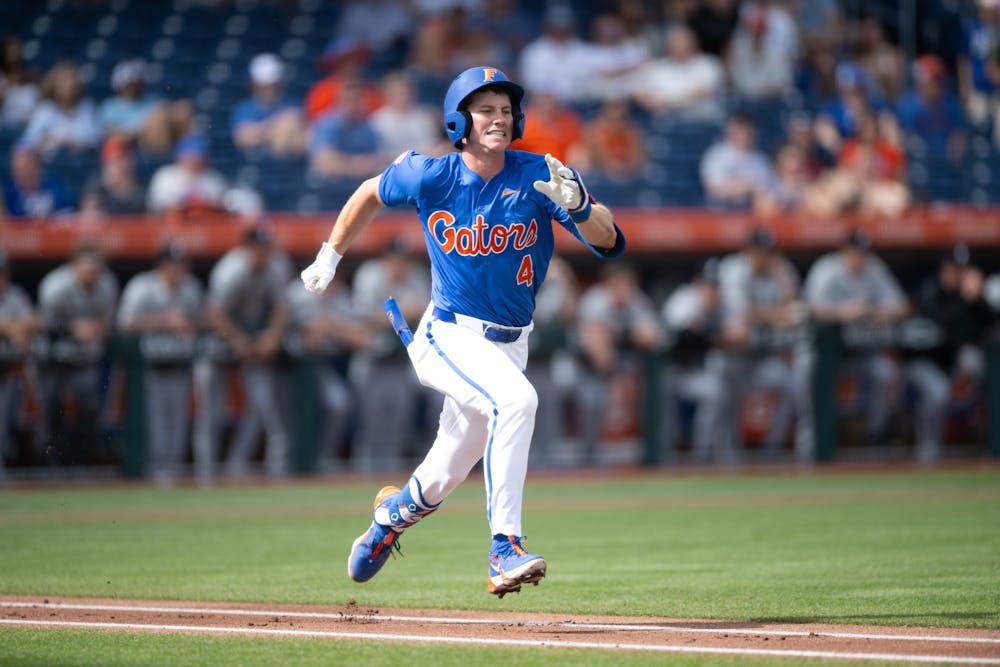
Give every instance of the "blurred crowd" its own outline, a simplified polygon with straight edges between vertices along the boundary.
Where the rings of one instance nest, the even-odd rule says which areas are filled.
[[[294,264],[263,227],[252,227],[237,246],[216,261],[203,282],[193,271],[182,247],[172,242],[159,251],[154,265],[131,276],[122,288],[96,245],[80,244],[72,258],[43,277],[34,296],[16,283],[17,269],[0,256],[0,454],[14,466],[69,466],[121,462],[122,402],[134,414],[144,414],[146,471],[161,481],[193,473],[199,480],[261,472],[280,476],[290,471],[296,429],[308,427],[299,408],[311,400],[316,406],[312,469],[369,472],[402,469],[433,440],[441,397],[421,387],[381,307],[384,295],[393,294],[409,322],[418,322],[430,298],[430,276],[423,251],[400,241],[337,278],[320,296],[303,289]],[[966,246],[958,245],[941,254],[936,271],[906,292],[860,228],[852,231],[836,249],[817,258],[803,275],[782,252],[769,228],[755,228],[736,253],[710,258],[685,281],[659,296],[645,287],[638,268],[627,261],[608,263],[597,276],[580,276],[566,260],[556,257],[538,297],[528,373],[541,396],[531,462],[534,466],[599,465],[617,461],[608,442],[622,440],[615,423],[623,417],[640,431],[655,428],[656,459],[663,463],[725,463],[814,460],[817,446],[813,419],[819,326],[838,325],[839,387],[851,394],[836,398],[838,411],[862,424],[861,445],[903,442],[913,458],[930,462],[945,455],[946,423],[957,407],[981,406],[986,375],[985,344],[996,337],[1000,313],[1000,275],[986,277]],[[135,387],[124,399],[121,386],[130,354],[140,356],[145,401],[137,406]],[[306,382],[300,376],[304,366],[316,373]],[[624,462],[639,462],[636,448]]]
[[[380,171],[397,153],[410,148],[433,155],[448,151],[437,109],[454,74],[473,64],[496,64],[527,87],[527,129],[515,148],[550,153],[573,164],[614,198],[621,184],[626,202],[636,181],[657,181],[649,167],[667,154],[665,181],[691,182],[692,201],[722,208],[753,209],[764,215],[797,209],[825,217],[851,209],[892,216],[929,194],[912,190],[908,156],[920,156],[933,170],[931,184],[960,178],[973,133],[1000,138],[1000,51],[997,40],[999,0],[926,0],[901,13],[895,3],[827,0],[610,0],[592,3],[551,0],[545,4],[500,0],[366,0],[340,3],[325,51],[308,68],[319,72],[303,96],[287,93],[290,63],[275,53],[259,52],[237,76],[249,82],[245,98],[231,109],[229,133],[213,128],[191,99],[171,99],[167,80],[150,87],[150,65],[137,56],[121,60],[110,72],[111,97],[93,100],[74,61],[38,71],[24,55],[20,35],[5,37],[0,62],[0,122],[13,137],[4,187],[4,208],[11,219],[191,210],[253,214],[275,206],[252,187],[240,183],[241,166],[267,158],[288,159],[296,177],[344,197],[359,180]],[[670,160],[670,150],[647,140],[651,128],[692,126],[719,138],[694,165]],[[86,183],[63,183],[48,167],[73,158],[93,159]],[[158,166],[147,180],[136,173],[135,160]],[[221,154],[239,156],[216,169],[211,158]],[[764,146],[755,125],[768,124]],[[209,0],[196,4],[227,7],[225,0]],[[207,67],[216,45],[205,45]]]

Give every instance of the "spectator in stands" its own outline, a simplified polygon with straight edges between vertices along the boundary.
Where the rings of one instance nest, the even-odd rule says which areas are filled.
[[[146,212],[146,189],[139,181],[136,173],[134,149],[130,140],[116,133],[105,140],[101,153],[101,173],[87,184],[81,199],[81,213],[88,217],[99,217],[105,215],[139,215]]]
[[[835,44],[840,42],[844,22],[841,8],[837,0],[796,0],[787,4],[791,17],[795,25],[801,33],[803,42],[807,43],[813,39],[821,36]]]
[[[674,25],[666,29],[664,56],[648,61],[635,72],[632,84],[632,98],[650,114],[666,116],[683,121],[715,123],[721,121],[723,116],[722,99],[725,82],[724,70],[718,58],[710,54],[699,52],[696,34],[684,25]]]
[[[965,110],[971,122],[979,128],[988,128],[992,125],[994,142],[1000,146],[1000,86],[989,77],[989,63],[993,55],[993,50],[1000,34],[1000,0],[976,0],[977,14],[968,22],[963,35],[962,48],[958,64],[959,89]]]
[[[743,100],[754,102],[783,99],[791,92],[797,53],[786,48],[779,39],[769,36],[768,12],[762,7],[750,5],[743,13],[730,45],[727,55],[727,67],[736,95]]]
[[[898,113],[901,128],[908,136],[924,142],[929,153],[936,156],[946,156],[954,164],[959,164],[965,153],[968,141],[967,126],[960,100],[949,91],[945,63],[934,54],[925,54],[912,63],[914,88],[906,93],[899,102]]]
[[[117,279],[106,265],[102,253],[95,245],[83,244],[76,248],[70,261],[54,269],[43,277],[38,290],[39,311],[50,349],[39,367],[43,414],[38,441],[45,449],[46,459],[53,464],[86,464],[106,461],[108,454],[101,442],[99,417],[104,390],[101,373],[107,344],[112,331],[119,290]]]
[[[335,31],[336,39],[360,39],[368,52],[372,54],[374,64],[379,71],[399,69],[404,63],[415,18],[408,3],[401,0],[351,0],[342,4]]]
[[[174,162],[161,167],[154,173],[149,186],[147,207],[152,213],[173,212],[195,213],[200,212],[217,212],[222,210],[223,199],[227,186],[225,178],[219,173],[208,166],[209,154],[207,141],[201,135],[190,135],[178,142],[174,152]]]
[[[202,284],[191,273],[184,249],[178,243],[169,243],[157,252],[155,269],[136,274],[125,286],[117,318],[118,329],[125,335],[137,336],[146,367],[145,380],[145,397],[149,471],[157,482],[169,482],[178,475],[185,456],[189,436],[191,387],[195,337],[199,330],[203,296]]]
[[[857,136],[843,142],[839,156],[837,169],[824,178],[828,183],[842,181],[845,192],[840,193],[839,211],[845,210],[855,203],[862,212],[891,216],[900,214],[909,204],[910,196],[905,180],[905,155],[901,147],[895,123],[882,126],[872,114],[860,118]],[[836,184],[829,189],[836,190]]]
[[[636,372],[639,354],[657,351],[663,344],[663,332],[651,301],[641,290],[637,271],[627,263],[618,262],[603,266],[601,280],[582,294],[578,311],[577,349],[580,361],[580,373],[574,388],[582,447],[583,465],[592,465],[598,462],[599,447],[604,419],[608,406],[610,384],[624,373]]]
[[[685,14],[678,17],[693,30],[701,49],[705,53],[720,59],[724,58],[728,50],[732,34],[738,22],[739,4],[736,0],[702,0],[704,1],[688,3],[693,7]],[[668,0],[662,4],[683,4]]]
[[[661,427],[661,443],[662,459],[669,461],[676,456],[680,435],[678,401],[693,403],[695,408],[691,437],[692,452],[695,462],[706,463],[715,458],[732,459],[731,429],[723,420],[730,400],[725,382],[723,358],[719,347],[723,342],[723,321],[719,287],[719,258],[710,258],[695,274],[690,282],[680,286],[672,292],[664,304],[662,314],[669,343],[669,362],[662,375],[663,423]]]
[[[775,171],[774,178],[762,188],[756,192],[753,201],[753,209],[759,216],[766,218],[781,213],[795,211],[801,209],[806,199],[812,180],[805,155],[798,145],[788,144],[780,148],[775,158]]]
[[[794,413],[796,386],[794,381],[792,347],[801,336],[806,313],[799,299],[799,276],[792,264],[777,250],[775,235],[767,228],[758,228],[751,233],[742,251],[723,257],[719,264],[720,293],[723,315],[723,337],[727,344],[723,350],[727,395],[731,398],[723,423],[734,430],[730,435],[734,442],[741,443],[741,403],[750,390],[766,388],[775,393],[774,412],[770,415],[769,428],[762,438],[764,454],[769,458],[775,458],[785,439]]]
[[[510,54],[519,54],[529,42],[536,38],[541,27],[537,18],[517,0],[487,0],[479,8],[474,7],[470,10],[482,17],[490,28],[494,40],[501,42]]]
[[[443,135],[439,115],[433,110],[418,103],[413,83],[405,73],[398,71],[389,73],[384,79],[382,85],[382,95],[385,103],[371,115],[371,125],[377,136],[378,145],[385,159],[391,160],[403,152],[411,149],[423,154],[433,156],[442,155],[450,149]]]
[[[0,128],[24,129],[40,97],[39,75],[25,63],[22,51],[22,42],[17,35],[6,35],[0,43]]]
[[[365,67],[371,56],[371,52],[365,44],[357,35],[339,37],[331,42],[319,59],[318,65],[327,75],[307,90],[304,105],[305,114],[308,123],[312,124],[339,105],[342,99],[341,88],[349,82],[360,87],[364,108],[369,114],[383,104],[378,87],[366,81],[363,76]]]
[[[94,149],[98,144],[101,134],[95,106],[91,99],[84,97],[83,87],[79,79],[77,66],[69,62],[63,62],[54,66],[46,75],[41,85],[42,100],[32,112],[22,140],[36,147],[47,160],[61,152],[78,153]]]
[[[857,27],[858,31],[858,63],[866,72],[878,92],[880,98],[889,103],[894,103],[902,92],[905,81],[905,58],[901,49],[887,40],[883,26],[873,15],[862,19]]]
[[[529,339],[530,355],[525,373],[538,393],[539,401],[528,465],[550,465],[555,462],[555,448],[566,436],[566,416],[574,385],[572,357],[566,346],[567,335],[576,321],[579,296],[579,285],[571,265],[558,255],[552,258],[543,284],[536,296],[536,307],[533,317],[533,328]]]
[[[457,53],[457,46],[460,42],[460,31],[455,31],[452,18],[443,13],[425,16],[418,25],[405,70],[414,82],[420,103],[435,107],[444,97],[456,70],[456,66],[453,61]]]
[[[526,123],[523,136],[516,142],[515,149],[543,154],[550,153],[564,163],[573,164],[583,170],[587,164],[583,148],[583,124],[580,114],[570,107],[561,103],[555,95],[545,90],[534,90],[524,111],[526,118],[532,118],[532,123]]]
[[[363,472],[382,472],[403,469],[406,455],[415,454],[414,447],[415,424],[418,416],[418,398],[422,392],[409,360],[382,308],[386,295],[394,296],[405,318],[412,323],[420,320],[430,295],[430,277],[426,267],[416,261],[411,246],[405,241],[397,238],[381,256],[367,260],[360,265],[354,277],[353,296],[359,318],[368,328],[370,343],[355,359],[355,372],[358,379],[359,420],[354,457],[355,470]]]
[[[821,257],[809,269],[802,293],[816,323],[851,326],[860,331],[900,322],[909,312],[909,305],[896,279],[887,265],[870,251],[871,243],[866,231],[855,229],[847,236],[838,250]],[[885,438],[891,412],[899,403],[900,373],[898,365],[885,350],[861,347],[846,351],[841,357],[840,367],[845,372],[861,376],[867,385],[867,436],[870,443],[879,443]],[[919,410],[936,409],[929,401],[922,401]],[[924,396],[934,395],[933,391],[917,387]],[[803,410],[801,416],[808,419],[811,411]],[[811,373],[811,369],[804,365],[802,371]],[[799,386],[809,386],[806,380]]]
[[[580,101],[584,92],[586,72],[585,68],[567,67],[566,63],[582,62],[586,53],[586,45],[578,36],[577,19],[569,5],[552,4],[543,17],[543,34],[526,45],[520,56],[518,69],[521,74],[523,83],[530,94],[539,89],[553,95],[562,103],[571,105]]]
[[[755,128],[752,119],[746,115],[734,114],[727,122],[723,139],[710,147],[701,160],[700,173],[707,203],[712,207],[749,209],[756,195],[770,188],[774,178],[773,170],[766,156],[756,148]]]
[[[74,202],[66,186],[60,179],[45,173],[38,150],[31,145],[20,140],[12,149],[10,165],[10,174],[4,181],[4,206],[8,216],[16,218],[48,218],[69,213],[74,210]]]
[[[579,66],[584,69],[586,75],[584,96],[587,100],[598,101],[620,100],[631,92],[630,78],[635,70],[649,59],[649,53],[640,45],[629,40],[622,19],[617,15],[610,13],[602,13],[594,17],[591,24],[591,40],[585,43],[584,58]]]
[[[837,79],[836,72],[838,63],[835,46],[836,42],[828,33],[806,35],[802,46],[803,54],[796,70],[795,84],[798,91],[811,106],[830,101],[837,95]]]
[[[969,248],[963,244],[959,244],[942,253],[936,274],[924,281],[918,293],[917,308],[919,313],[933,321],[940,327],[941,336],[940,343],[906,362],[906,376],[912,382],[932,387],[939,397],[931,401],[932,405],[940,406],[941,410],[924,410],[919,413],[923,421],[915,425],[917,440],[916,457],[923,462],[939,459],[947,405],[951,394],[951,386],[962,376],[969,378],[970,384],[981,385],[984,378],[985,359],[980,345],[993,320],[993,315],[984,297],[983,287],[984,283],[982,270],[972,263]]]
[[[232,476],[245,475],[255,451],[262,427],[266,434],[265,469],[269,475],[283,475],[289,467],[289,435],[280,411],[276,360],[288,321],[288,308],[285,298],[285,289],[291,278],[292,265],[289,259],[275,247],[268,231],[254,226],[244,236],[243,243],[219,259],[210,273],[206,298],[205,321],[213,333],[225,342],[238,369],[246,404],[227,456],[226,473]],[[205,362],[196,369],[196,390],[199,402],[195,440],[196,465],[202,477],[210,473],[216,453],[215,435],[220,399],[223,394],[221,366]]]
[[[836,75],[838,96],[823,107],[815,120],[815,131],[818,143],[829,155],[836,156],[841,152],[842,142],[857,135],[862,119],[872,116],[876,117],[879,123],[887,127],[896,124],[894,116],[884,105],[876,101],[872,81],[865,70],[852,63],[842,63],[836,67]]]
[[[512,52],[504,41],[496,38],[494,31],[485,16],[477,13],[472,13],[463,20],[459,30],[460,40],[460,46],[452,56],[451,61],[454,71],[463,71],[471,67],[478,66],[485,62],[489,63],[505,71],[509,71],[514,68],[514,57]]]
[[[595,118],[586,124],[584,135],[586,150],[585,164],[589,165],[589,172],[599,174],[602,178],[621,183],[633,182],[642,172],[647,163],[642,132],[630,115],[628,103],[623,100],[609,100],[602,104]]]
[[[11,267],[7,255],[0,248],[0,483],[6,478],[5,466],[8,438],[10,430],[9,418],[13,414],[21,383],[21,379],[16,372],[29,354],[31,340],[40,328],[40,322],[27,292],[20,286],[11,282]]]
[[[319,389],[319,398],[324,414],[317,450],[320,469],[333,469],[337,458],[341,457],[350,418],[356,409],[356,401],[348,380],[348,369],[351,356],[355,351],[367,349],[371,344],[371,331],[359,316],[347,285],[338,276],[322,294],[316,294],[304,289],[301,280],[296,277],[288,286],[285,297],[290,309],[290,331],[296,353],[308,356],[315,360]]]
[[[379,137],[369,117],[362,94],[363,87],[358,81],[347,81],[342,91],[341,100],[336,109],[326,115],[315,124],[311,140],[309,156],[312,171],[328,180],[356,184],[357,180],[372,175],[384,166],[384,159],[379,142]]]
[[[231,135],[234,144],[243,151],[259,151],[276,156],[295,156],[303,154],[306,146],[307,132],[301,110],[298,105],[285,97],[283,87],[284,65],[278,57],[270,53],[260,53],[251,60],[248,68],[251,82],[251,95],[239,103],[233,111],[231,123]]]
[[[185,99],[169,101],[147,90],[146,63],[140,58],[119,62],[112,71],[111,84],[116,95],[101,102],[98,114],[104,136],[119,134],[136,141],[144,151],[157,156],[167,154],[179,139],[190,132],[193,119],[193,109],[190,101]]]

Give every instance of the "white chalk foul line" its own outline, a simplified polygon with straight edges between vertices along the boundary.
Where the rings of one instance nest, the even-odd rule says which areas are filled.
[[[968,643],[1000,644],[1000,638],[977,637],[904,635],[864,633],[753,629],[743,628],[696,628],[647,624],[621,624],[607,623],[526,621],[443,617],[433,617],[372,614],[371,620],[468,625],[555,627],[583,629],[714,634],[728,634],[795,637],[812,636],[829,638]],[[302,612],[270,610],[144,606],[0,601],[0,608],[7,607],[14,608],[37,607],[74,610],[196,614],[234,615],[247,616],[284,616],[293,618],[340,619],[353,616],[367,618],[363,612]]]
[[[369,640],[454,644],[565,648],[645,651],[675,653],[750,655],[777,657],[820,658],[846,660],[876,660],[896,662],[969,664],[976,665],[1000,665],[1000,658],[986,658],[913,654],[857,653],[851,652],[711,647],[700,647],[672,645],[651,645],[570,641],[503,639],[488,637],[449,637],[377,633],[295,630],[260,628],[242,628],[181,625],[11,619],[0,619],[0,625],[148,631],[233,634]]]

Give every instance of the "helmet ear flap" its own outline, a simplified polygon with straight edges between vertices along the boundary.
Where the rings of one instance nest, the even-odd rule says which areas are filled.
[[[516,140],[522,138],[523,136],[525,120],[525,115],[519,105],[513,109],[513,123],[512,140]]]
[[[456,148],[460,148],[462,140],[469,135],[468,134],[471,129],[471,116],[465,111],[452,111],[445,115],[445,128],[448,136]]]

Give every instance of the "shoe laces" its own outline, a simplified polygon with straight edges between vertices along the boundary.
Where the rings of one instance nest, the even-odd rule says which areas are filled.
[[[403,555],[399,538],[399,534],[389,528],[382,527],[386,529],[386,535],[376,540],[376,544],[372,551],[372,559],[377,558],[389,541],[390,554],[395,561],[397,552],[401,558]]]
[[[524,536],[502,535],[498,540],[503,546],[498,549],[503,555],[524,556],[526,552],[521,543],[526,541],[528,537]]]

